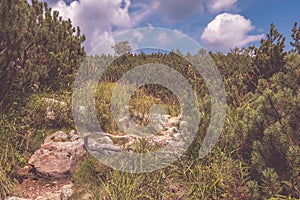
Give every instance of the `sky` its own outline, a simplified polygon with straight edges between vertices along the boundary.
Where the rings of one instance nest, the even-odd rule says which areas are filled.
[[[86,35],[87,39],[84,44],[88,52],[95,48],[101,42],[120,32],[142,27],[158,27],[165,28],[177,31],[190,37],[197,42],[205,49],[211,51],[227,52],[236,47],[242,48],[251,45],[259,46],[259,41],[268,34],[271,23],[274,23],[278,31],[286,37],[286,49],[290,50],[291,30],[295,22],[300,23],[300,0],[289,0],[285,1],[281,0],[45,0],[66,19],[70,18],[74,26],[80,26],[82,32]],[[168,40],[168,36],[166,35],[158,40],[163,42]]]

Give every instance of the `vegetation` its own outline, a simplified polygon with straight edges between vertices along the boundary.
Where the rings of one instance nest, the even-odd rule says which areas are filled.
[[[209,155],[202,159],[198,159],[198,150],[205,134],[210,118],[210,97],[202,77],[183,57],[175,53],[129,54],[131,47],[125,42],[114,45],[117,55],[127,52],[118,58],[111,55],[102,55],[86,58],[82,43],[85,39],[78,28],[74,28],[70,20],[64,21],[55,10],[53,13],[46,3],[40,3],[34,0],[30,6],[26,0],[15,1],[1,0],[0,5],[0,127],[0,200],[12,194],[16,179],[16,169],[25,165],[29,157],[40,145],[45,137],[56,130],[69,130],[75,128],[71,108],[72,88],[77,70],[84,60],[100,66],[106,61],[115,59],[102,76],[96,93],[95,100],[98,119],[104,131],[115,134],[121,134],[110,110],[111,95],[117,81],[129,70],[139,65],[154,62],[171,66],[182,74],[194,88],[198,98],[201,117],[197,137],[185,155],[166,168],[145,174],[130,174],[117,171],[104,166],[87,153],[74,175],[75,192],[72,198],[79,199],[87,192],[91,194],[91,199],[247,199],[300,199],[300,51],[299,47],[300,31],[297,22],[292,29],[291,51],[285,51],[285,39],[272,23],[270,32],[265,39],[261,40],[260,46],[243,49],[235,49],[226,54],[209,52],[221,73],[227,93],[228,110],[222,134],[217,145]],[[138,112],[146,115],[153,104],[160,103],[171,116],[179,115],[179,102],[169,89],[151,83],[138,89],[130,100],[130,113]],[[192,59],[202,55],[188,55]]]

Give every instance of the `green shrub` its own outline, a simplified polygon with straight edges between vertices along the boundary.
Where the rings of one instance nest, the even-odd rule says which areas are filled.
[[[22,145],[22,141],[24,141],[24,137],[20,134],[17,133],[16,122],[15,120],[11,120],[9,116],[5,115],[1,115],[0,118],[0,199],[4,199],[7,195],[12,193],[13,185],[12,177],[15,167],[19,164],[24,164],[24,156],[18,152],[20,151]]]
[[[0,199],[5,199],[7,196],[12,194],[13,190],[14,183],[9,179],[7,175],[3,169],[2,170],[1,162],[0,164]]]
[[[45,93],[37,94],[32,95],[24,109],[24,113],[27,117],[27,123],[31,128],[35,128],[37,130],[43,130],[56,129],[56,130],[64,128],[69,129],[75,128],[74,127],[73,119],[71,109],[71,94],[66,92],[66,93],[49,94]]]

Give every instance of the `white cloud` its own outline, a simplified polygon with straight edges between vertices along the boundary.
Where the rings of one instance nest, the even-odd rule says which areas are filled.
[[[85,42],[85,46],[88,51],[94,48],[102,41],[106,39],[111,36],[113,31],[113,26],[119,30],[130,28],[134,26],[136,21],[132,20],[133,16],[129,15],[129,7],[131,4],[130,0],[123,0],[124,5],[122,5],[122,0],[87,0],[73,1],[69,6],[62,0],[58,0],[52,6],[54,10],[58,10],[65,19],[70,18],[72,22],[75,26],[80,26],[82,31],[87,37],[87,41]]]
[[[144,37],[143,38],[143,33],[140,32],[140,31],[136,31],[131,35],[134,35],[132,36],[138,40],[138,42],[141,42]]]
[[[168,36],[166,32],[161,32],[156,39],[159,44],[161,45],[165,45],[169,43],[170,41]]]
[[[202,33],[201,38],[202,43],[208,48],[212,50],[227,51],[236,47],[245,47],[248,43],[258,41],[265,36],[263,34],[257,35],[248,35],[249,32],[254,29],[250,20],[243,17],[243,16],[236,14],[223,13],[215,17],[215,19],[209,23]]]
[[[227,11],[233,8],[237,1],[238,0],[207,0],[206,1],[205,0],[207,7],[209,11],[213,13],[217,13],[221,11]]]

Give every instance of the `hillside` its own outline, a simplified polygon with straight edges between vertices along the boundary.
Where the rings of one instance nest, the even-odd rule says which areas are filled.
[[[237,48],[227,53],[215,52],[206,52],[202,49],[195,56],[188,52],[185,56],[178,49],[171,52],[133,53],[129,52],[121,55],[87,55],[83,46],[85,39],[79,28],[73,27],[71,20],[63,20],[56,11],[52,12],[48,5],[34,0],[31,5],[25,0],[16,1],[4,0],[0,2],[0,139],[0,199],[16,196],[31,199],[192,199],[300,199],[300,27],[295,23],[291,32],[293,41],[289,51],[285,50],[286,43],[283,35],[271,24],[269,33],[266,38],[261,40],[260,45],[241,49]],[[186,93],[181,96],[164,85],[152,84],[138,86],[131,96],[127,107],[122,104],[127,94],[119,92],[117,98],[113,97],[116,87],[133,89],[128,82],[117,82],[135,67],[150,63],[154,63],[168,66],[180,73],[191,87],[199,107],[190,109],[190,115],[182,114],[183,110],[181,106],[191,103],[192,96]],[[220,73],[226,93],[226,115],[220,137],[212,150],[204,158],[199,158],[199,151],[209,128],[212,117],[212,99],[207,81],[189,60],[202,59],[204,55],[212,59]],[[108,159],[116,160],[124,152],[131,155],[150,154],[167,146],[172,147],[176,153],[174,162],[168,163],[173,154],[166,150],[164,160],[168,164],[158,163],[165,167],[142,173],[135,171],[116,169],[115,165],[107,166],[101,159],[104,153],[107,163],[113,163]],[[81,66],[86,66],[87,74],[80,84],[84,95],[76,99],[78,104],[74,105],[74,97],[79,90],[74,86],[77,74]],[[134,164],[144,169],[150,169],[155,160],[133,160]],[[114,60],[105,70],[96,82],[92,77],[110,60]],[[189,133],[197,130],[190,144],[177,142],[176,138],[190,138]],[[164,73],[162,78],[178,86],[171,73]],[[116,118],[113,114],[121,114],[126,107],[127,118]],[[87,115],[95,109],[96,122],[91,120]],[[177,154],[185,144],[189,147],[177,159]],[[92,99],[88,99],[93,84],[97,85]],[[123,105],[122,109],[111,109],[112,103]],[[100,124],[102,132],[98,133],[95,123]],[[152,135],[140,135],[147,129]],[[140,75],[139,80],[147,80],[148,77]],[[82,112],[80,118],[76,118],[75,112]],[[214,80],[210,80],[210,84],[219,84]],[[132,129],[131,123],[140,128]],[[197,117],[199,123],[193,124]],[[151,127],[151,120],[156,123]]]

